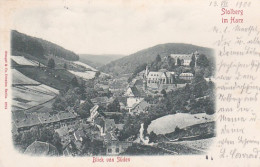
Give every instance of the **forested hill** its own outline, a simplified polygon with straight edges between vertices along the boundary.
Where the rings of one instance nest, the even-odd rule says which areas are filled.
[[[197,51],[201,54],[202,54],[206,55],[209,60],[209,61],[214,60],[213,55],[214,57],[214,53],[213,49],[197,46],[189,44],[177,43],[169,43],[165,44],[161,44],[142,50],[130,55],[114,61],[101,67],[100,70],[107,73],[120,74],[132,73],[139,66],[144,63],[151,63],[155,58],[158,54],[163,58],[165,56],[172,54],[189,54],[194,52]]]
[[[40,59],[44,59],[46,55],[55,55],[55,56],[63,58],[67,60],[75,61],[79,60],[79,56],[75,54],[75,53],[64,48],[58,45],[48,41],[38,38],[26,35],[15,30],[12,30],[11,35],[11,42],[12,44],[11,51],[13,55],[20,54],[28,54],[32,56],[36,57]]]

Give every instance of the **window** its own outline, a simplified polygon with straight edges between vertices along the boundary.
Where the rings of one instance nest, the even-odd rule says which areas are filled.
[[[107,153],[112,153],[112,149],[109,148],[107,151],[109,152]]]
[[[116,152],[119,153],[119,148],[116,148]]]

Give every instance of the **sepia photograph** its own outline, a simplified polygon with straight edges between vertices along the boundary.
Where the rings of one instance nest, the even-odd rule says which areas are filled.
[[[59,6],[39,7],[18,11],[14,16],[11,33],[11,82],[12,96],[11,108],[12,120],[12,140],[15,150],[21,154],[33,156],[68,156],[79,157],[102,156],[123,156],[206,155],[216,137],[216,102],[215,87],[216,56],[208,38],[207,25],[196,22],[205,16],[191,5],[183,5],[162,3],[141,5],[137,7],[120,3],[114,3],[103,5],[98,3],[79,6],[67,5],[65,3]],[[129,161],[123,158],[119,161]],[[99,161],[98,158],[92,161]]]

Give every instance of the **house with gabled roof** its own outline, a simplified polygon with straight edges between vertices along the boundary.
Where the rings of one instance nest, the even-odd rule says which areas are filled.
[[[124,96],[127,97],[133,97],[137,98],[140,97],[144,97],[145,95],[145,93],[143,92],[135,86],[128,86],[127,90],[125,92]]]
[[[142,113],[147,112],[147,110],[150,105],[149,103],[144,100],[140,101],[140,102],[133,105],[131,110],[129,112],[132,114],[138,114]]]
[[[110,131],[105,134],[103,143],[106,149],[106,155],[117,155],[124,152],[128,147],[132,145],[132,143],[131,142],[123,141],[119,141],[117,137],[114,132]]]
[[[17,130],[17,132],[25,130],[29,130],[31,128],[35,126],[37,126],[41,125],[41,121],[39,119],[37,114],[27,113],[26,113],[22,111],[20,113],[20,111],[18,112],[12,112],[13,116],[13,117],[14,122],[13,123]]]

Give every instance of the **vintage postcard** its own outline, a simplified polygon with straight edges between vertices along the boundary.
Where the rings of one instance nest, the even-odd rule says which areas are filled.
[[[27,166],[57,167],[86,166],[128,166],[172,166],[260,166],[260,118],[259,114],[260,72],[260,0],[243,1],[239,0],[153,0],[149,1],[139,0],[78,0],[74,1],[62,0],[7,0],[0,2],[0,73],[0,107],[0,167]]]

